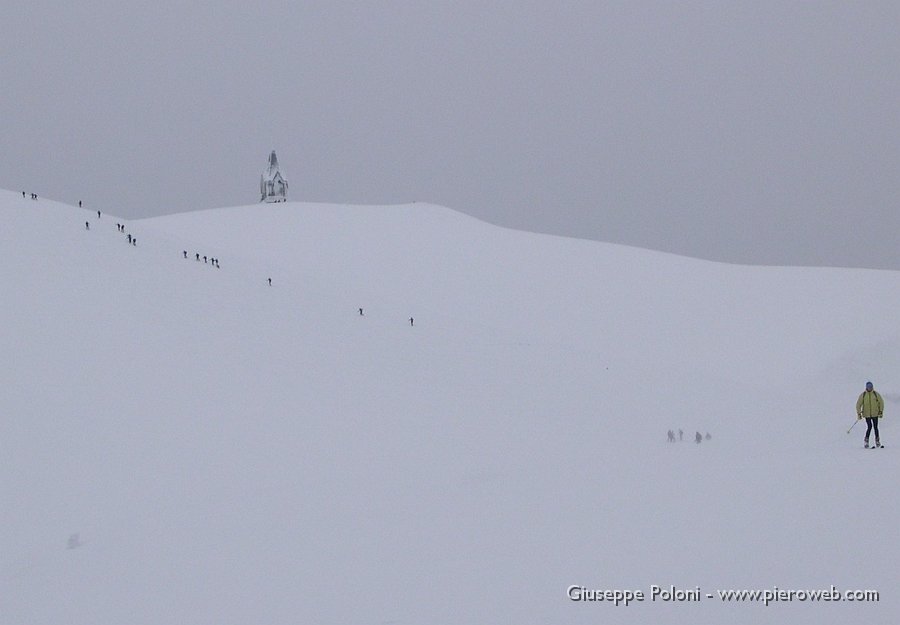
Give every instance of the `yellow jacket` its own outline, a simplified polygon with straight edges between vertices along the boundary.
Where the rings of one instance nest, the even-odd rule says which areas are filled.
[[[868,418],[874,417],[879,418],[883,417],[884,401],[880,394],[876,390],[861,392],[856,405],[857,415]]]

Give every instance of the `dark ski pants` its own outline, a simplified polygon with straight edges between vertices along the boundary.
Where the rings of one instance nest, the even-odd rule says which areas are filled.
[[[879,418],[875,417],[866,418],[867,428],[865,436],[865,441],[868,442],[870,434],[874,425],[875,437],[876,441],[880,441],[878,425]]]

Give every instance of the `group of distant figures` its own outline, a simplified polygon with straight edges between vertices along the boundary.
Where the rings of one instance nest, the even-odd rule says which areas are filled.
[[[219,262],[220,261],[216,258],[209,257],[204,255],[202,259],[205,264],[210,264],[216,268],[220,268]],[[195,259],[198,263],[201,259],[201,257],[199,253],[195,253]],[[188,257],[188,252],[185,250],[183,250],[183,256],[186,260]],[[270,281],[271,286],[271,278]]]
[[[132,234],[128,233],[126,239],[128,244],[135,246],[137,239]],[[126,233],[126,229],[124,224],[116,223],[117,230],[121,233]],[[30,193],[31,200],[38,200],[38,195],[34,193]],[[90,230],[90,222],[85,220],[85,230]],[[83,207],[83,201],[79,199],[78,204],[79,209]],[[102,213],[98,209],[97,214],[98,221],[101,217]],[[25,191],[22,191],[23,200],[28,197]]]
[[[684,432],[680,428],[678,431],[678,439],[676,440],[675,432],[670,429],[667,434],[668,434],[668,442],[672,443],[677,442],[683,441]],[[712,437],[708,431],[705,435],[705,437],[698,431],[695,435],[694,439],[697,444],[701,443],[704,439],[709,441]]]
[[[359,308],[358,310],[360,316],[364,316],[364,312],[363,308]],[[409,321],[410,325],[413,326],[414,326],[414,318],[410,316]]]
[[[205,264],[210,264],[216,268],[220,268],[219,259],[210,257],[205,255],[201,257],[200,252],[194,254],[195,261],[199,262],[202,259]],[[136,247],[137,238],[131,234],[126,232],[126,228],[124,224],[116,223],[117,231],[126,234],[128,244]],[[184,260],[189,258],[187,250],[182,250]],[[670,442],[674,442],[674,433],[669,430]],[[90,222],[85,220],[85,229],[90,231]],[[414,326],[414,318],[410,316],[409,320],[410,326]],[[363,308],[358,308],[359,315],[364,316]],[[36,201],[38,196],[32,193],[30,198]],[[101,219],[101,211],[97,210],[97,218]],[[268,285],[272,287],[272,278],[268,278]],[[83,207],[83,203],[79,200],[78,204],[79,208]],[[26,192],[22,191],[23,198],[27,197]],[[679,429],[679,436],[683,436],[683,432]],[[707,433],[706,437],[708,440],[711,436]]]
[[[127,244],[132,246],[136,246],[137,238],[130,233],[126,233],[126,229],[125,225],[120,223],[116,223],[117,231],[121,233],[126,234],[126,238]],[[90,231],[90,222],[85,220],[85,229]],[[98,209],[97,214],[97,219],[100,220],[102,213]],[[78,205],[82,208],[82,201],[79,201]]]

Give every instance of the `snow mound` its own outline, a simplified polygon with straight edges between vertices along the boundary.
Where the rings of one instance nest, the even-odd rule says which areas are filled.
[[[593,623],[803,623],[890,622],[900,617],[900,603],[890,587],[898,548],[885,530],[898,522],[898,506],[881,485],[899,469],[894,445],[900,330],[882,310],[900,303],[900,273],[884,271],[734,266],[644,250],[502,229],[435,205],[344,206],[287,202],[205,211],[132,221],[0,190],[0,252],[6,296],[0,314],[3,390],[0,394],[0,554],[0,623]],[[879,602],[726,602],[705,597],[719,589],[828,589],[879,589]],[[890,400],[882,426],[883,450],[863,451],[852,408],[867,378]],[[567,587],[644,590],[649,600],[624,606],[567,599]],[[649,601],[651,586],[702,589],[702,601]],[[681,428],[685,442],[666,443],[666,430]],[[693,443],[695,431],[712,438]]]

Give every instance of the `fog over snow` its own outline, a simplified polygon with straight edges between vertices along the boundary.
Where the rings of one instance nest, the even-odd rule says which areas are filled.
[[[893,0],[795,2],[756,0],[729,2],[488,0],[335,2],[331,0],[154,0],[33,0],[4,3],[0,31],[0,119],[3,123],[0,189],[27,189],[74,205],[78,200],[126,218],[141,218],[254,202],[258,174],[275,148],[289,182],[308,201],[391,204],[428,200],[502,226],[648,248],[711,260],[756,264],[900,269],[900,250],[888,233],[900,231],[900,115],[896,114],[900,93],[900,4]]]
[[[900,305],[900,273],[890,271],[725,265],[629,247],[503,229],[436,205],[356,206],[289,202],[200,211],[134,221],[0,190],[2,291],[0,311],[0,624],[257,624],[718,623],[886,623],[900,620],[896,570],[900,547],[894,537],[900,510],[893,488],[898,469],[900,327],[885,311]],[[722,589],[829,589],[878,589],[878,602],[725,602],[705,597]],[[566,597],[571,585],[595,589],[701,588],[701,601],[577,602]],[[864,450],[853,404],[869,378],[888,400],[881,430],[885,449]],[[684,442],[667,443],[669,430],[684,429]]]

